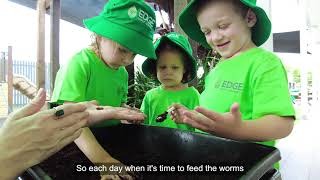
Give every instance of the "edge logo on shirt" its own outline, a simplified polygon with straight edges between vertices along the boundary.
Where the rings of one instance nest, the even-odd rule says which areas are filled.
[[[234,91],[239,92],[243,90],[243,83],[235,82],[225,80],[223,81],[217,81],[214,85],[214,87],[222,90]]]

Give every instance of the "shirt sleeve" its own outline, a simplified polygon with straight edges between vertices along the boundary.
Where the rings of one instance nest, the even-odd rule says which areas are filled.
[[[90,73],[89,68],[89,64],[82,60],[80,55],[75,55],[69,62],[65,67],[63,67],[58,71],[55,83],[55,87],[53,92],[52,101],[55,102],[62,102],[66,101],[77,102],[86,101],[85,94],[88,82],[89,74]]]
[[[273,61],[268,61],[262,64],[258,69],[255,76],[252,89],[253,89],[253,112],[252,116],[254,120],[255,119],[267,115],[272,115],[270,114],[281,116],[295,116],[295,112],[291,101],[288,86],[287,75],[285,69],[282,64],[280,60],[275,60]]]
[[[148,96],[148,92],[147,92],[143,99],[140,110],[146,115],[146,117],[144,121],[144,124],[150,125],[148,124],[152,122],[149,122],[149,114],[150,116],[149,109],[149,101],[148,103],[149,99]]]

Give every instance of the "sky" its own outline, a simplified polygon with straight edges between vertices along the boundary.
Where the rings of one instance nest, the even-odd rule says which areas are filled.
[[[36,61],[37,18],[36,11],[32,9],[4,0],[0,0],[0,22],[2,23],[2,27],[0,31],[0,50],[6,50],[7,46],[9,45],[13,46],[13,58],[19,60]],[[61,19],[60,30],[60,59],[63,61],[70,58],[71,55],[90,44],[90,34],[88,30],[65,21]],[[46,30],[45,34],[46,42],[46,61],[49,61],[50,35],[50,16],[46,15]]]
[[[36,61],[36,47],[37,31],[37,16],[36,11],[30,8],[22,6],[18,4],[5,0],[0,0],[0,21],[2,24],[2,28],[0,28],[0,51],[7,51],[7,47],[10,45],[13,46],[13,58],[19,60]],[[91,33],[86,29],[73,24],[63,20],[60,20],[60,64],[65,64],[75,53],[88,46],[91,42],[90,35]],[[50,56],[50,16],[46,14],[46,30],[45,34],[46,42],[45,46],[46,46],[45,58],[48,63]],[[156,22],[159,27],[162,22],[161,18],[160,13],[156,13],[157,22]],[[164,11],[162,13],[164,17],[166,23],[169,23],[168,16]],[[137,55],[137,59],[143,59],[145,58]]]

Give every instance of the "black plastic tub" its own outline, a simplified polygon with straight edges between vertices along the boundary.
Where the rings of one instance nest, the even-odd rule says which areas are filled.
[[[141,167],[145,167],[145,171],[139,171],[139,179],[224,179],[259,179],[264,176],[264,179],[270,179],[277,171],[273,169],[273,165],[281,159],[279,150],[275,148],[254,143],[234,141],[210,135],[188,132],[175,129],[138,125],[135,125],[121,124],[123,125],[103,128],[91,128],[92,131],[101,145],[115,158],[127,165],[132,165]],[[77,165],[86,166],[94,166],[77,147],[73,142],[60,151],[37,166],[39,172],[40,168],[43,177],[60,180],[61,179],[99,179],[99,172],[77,172]],[[159,170],[161,165],[175,167],[175,171],[160,172]],[[203,166],[202,171],[194,172],[187,171],[187,165],[200,167]],[[157,171],[147,171],[148,164],[157,167]],[[206,171],[207,164],[218,169],[216,171]],[[184,167],[184,171],[177,172],[177,165]],[[222,167],[229,169],[229,171],[224,171],[218,170]]]

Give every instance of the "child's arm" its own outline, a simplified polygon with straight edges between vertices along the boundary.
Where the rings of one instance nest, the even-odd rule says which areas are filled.
[[[96,163],[119,163],[119,161],[111,157],[98,142],[92,133],[90,129],[86,127],[85,129],[84,127],[82,133],[79,138],[75,140],[75,142],[79,148],[88,158],[91,162]]]
[[[267,115],[257,119],[253,120],[242,120],[241,115],[238,104],[233,104],[231,107],[229,112],[223,114],[208,110],[202,107],[198,107],[193,112],[180,105],[174,104],[175,110],[171,114],[173,120],[179,123],[183,123],[188,124],[194,127],[202,130],[219,136],[237,140],[260,141],[266,141],[278,139],[288,136],[291,132],[293,128],[293,117],[283,117],[275,115]]]
[[[92,163],[120,163],[119,161],[110,156],[98,142],[94,136],[89,128],[85,127],[82,131],[81,135],[74,142]],[[92,110],[93,107],[96,107],[97,103],[93,102],[88,102],[90,103],[84,103],[86,106],[89,113],[89,121],[98,121],[98,119],[107,118],[108,113],[109,115],[113,114],[115,114],[109,117],[111,118],[118,118],[118,116],[117,116],[113,116],[119,114],[117,113],[112,113],[107,110]],[[65,102],[65,104],[69,104],[74,102]],[[110,107],[113,108],[120,108],[118,107]],[[101,115],[100,111],[103,113]]]
[[[267,115],[260,118],[250,121],[243,121],[243,126],[240,132],[239,137],[246,140],[253,141],[266,141],[280,139],[285,137],[289,135],[291,132],[293,128],[294,123],[293,122],[293,117],[284,117],[273,115]]]

